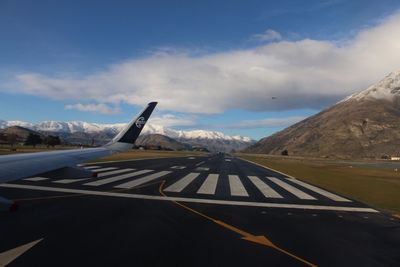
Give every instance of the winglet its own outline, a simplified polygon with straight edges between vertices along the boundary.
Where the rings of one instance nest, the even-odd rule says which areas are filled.
[[[157,104],[157,102],[150,102],[144,110],[133,120],[117,135],[107,144],[104,146],[112,150],[123,151],[132,148],[132,147],[145,125]]]

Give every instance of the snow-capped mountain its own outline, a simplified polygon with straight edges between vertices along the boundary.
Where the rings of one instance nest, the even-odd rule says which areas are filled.
[[[372,85],[366,89],[360,92],[353,94],[341,101],[341,102],[350,101],[348,100],[376,99],[393,100],[396,96],[400,96],[400,70],[391,73],[377,83]]]
[[[215,151],[229,151],[233,149],[240,150],[254,142],[251,138],[247,137],[226,135],[220,132],[215,131],[195,130],[189,131],[177,130],[169,128],[149,122],[143,130],[143,134],[159,134],[167,136],[181,142],[187,143],[193,145],[198,145],[206,147],[210,150]],[[100,135],[110,138],[119,132],[126,125],[125,123],[107,124],[91,123],[79,121],[64,122],[58,121],[46,121],[36,124],[20,121],[8,121],[0,120],[0,129],[12,126],[19,126],[37,131],[56,133],[67,139],[69,135],[90,134],[98,136]]]

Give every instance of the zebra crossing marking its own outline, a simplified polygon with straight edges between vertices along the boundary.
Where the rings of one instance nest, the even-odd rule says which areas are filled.
[[[249,179],[266,198],[283,198],[281,195],[274,190],[268,185],[259,178],[260,177],[254,176],[248,176]]]
[[[298,198],[304,200],[317,200],[317,198],[303,191],[302,188],[305,188],[329,199],[336,202],[353,202],[350,200],[317,187],[293,178],[286,178],[266,177],[268,180]],[[136,171],[132,168],[119,169],[115,167],[110,167],[102,168],[98,166],[88,166],[91,167],[97,167],[101,171],[98,175],[99,178],[109,176],[108,178],[93,180],[81,185],[92,186],[98,186],[107,184],[145,174],[149,172],[155,172],[152,170],[142,170]],[[260,177],[256,176],[243,176],[248,178],[255,187],[267,198],[283,199],[284,197],[274,189],[265,181]],[[228,175],[228,183],[231,196],[249,196],[249,190],[243,183],[241,179],[238,175]],[[191,182],[193,182],[200,174],[200,172],[193,172],[186,175],[174,183],[167,187],[164,191],[169,192],[183,192]],[[197,194],[215,195],[218,184],[219,174],[209,174],[197,191]],[[130,181],[114,186],[116,188],[132,188],[171,173],[171,171],[162,171],[134,180]],[[87,178],[77,179],[62,179],[50,181],[53,183],[60,184],[66,184],[79,183],[93,178]],[[49,180],[51,178],[43,177],[30,177],[22,180],[34,182]],[[209,168],[203,167],[197,167],[196,170],[201,171],[209,170]],[[185,166],[174,166],[170,169],[177,169],[186,168]],[[290,183],[296,184],[296,186]]]
[[[187,167],[185,166],[173,166],[169,168],[172,169],[180,169],[178,170],[184,169]]]
[[[291,178],[287,178],[287,180],[288,180],[299,185],[326,197],[332,200],[339,202],[352,202],[351,200],[347,199],[317,187],[307,183],[305,183],[299,180]]]
[[[140,175],[150,172],[154,171],[152,170],[141,170],[132,173],[124,174],[103,179],[94,181],[93,182],[85,183],[84,185],[94,186],[98,186],[114,182],[129,178]]]
[[[99,167],[101,166],[85,166],[82,168],[90,170],[91,169],[101,168]],[[80,167],[82,166],[77,165]]]
[[[308,194],[289,184],[275,177],[267,177],[268,179],[292,194],[301,199],[308,200],[316,200],[315,198]]]
[[[151,181],[157,179],[170,173],[172,173],[169,171],[161,171],[144,177],[142,178],[136,179],[132,181],[128,182],[115,186],[113,187],[118,188],[123,188],[128,189],[133,188],[137,186]]]
[[[205,181],[203,183],[199,190],[197,192],[198,194],[202,194],[215,195],[219,175],[215,174],[209,174]]]
[[[108,167],[104,168],[96,169],[93,171],[95,172],[98,173],[96,172],[101,172],[113,170],[118,169],[115,167]]]
[[[64,179],[53,181],[53,183],[64,184],[69,184],[78,182],[83,181],[90,179],[92,178],[83,178],[81,179]]]
[[[201,174],[199,173],[189,173],[181,179],[176,182],[165,189],[164,190],[164,191],[169,192],[180,192],[185,188],[196,178]]]
[[[29,181],[34,181],[34,182],[47,180],[50,178],[42,177],[33,177],[29,178],[26,178],[22,180]]]
[[[122,173],[130,171],[134,171],[136,169],[129,168],[125,168],[127,169],[122,169],[116,170],[105,172],[99,173],[97,177],[103,177],[116,174]]]
[[[231,196],[244,196],[248,197],[249,196],[248,193],[245,188],[240,179],[239,176],[235,175],[230,175],[228,176],[230,189]]]

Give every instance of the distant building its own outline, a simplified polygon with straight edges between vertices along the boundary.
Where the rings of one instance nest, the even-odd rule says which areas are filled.
[[[391,160],[395,160],[400,161],[400,156],[393,156],[392,155]]]

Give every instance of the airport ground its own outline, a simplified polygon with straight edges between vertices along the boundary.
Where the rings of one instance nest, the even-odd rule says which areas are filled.
[[[89,163],[83,167],[98,172],[99,178],[68,178],[49,173],[0,185],[0,195],[17,200],[20,205],[20,211],[0,214],[0,258],[12,254],[14,258],[8,266],[228,266],[398,266],[400,262],[400,220],[343,194],[322,189],[280,173],[230,155],[197,154],[175,157],[138,160],[129,160]]]
[[[280,171],[302,180],[359,201],[381,210],[391,213],[395,216],[400,216],[400,162],[396,161],[370,160],[360,160],[356,161],[346,160],[334,160],[311,158],[301,158],[273,156],[250,154],[239,154],[240,157],[250,160],[254,162]]]

